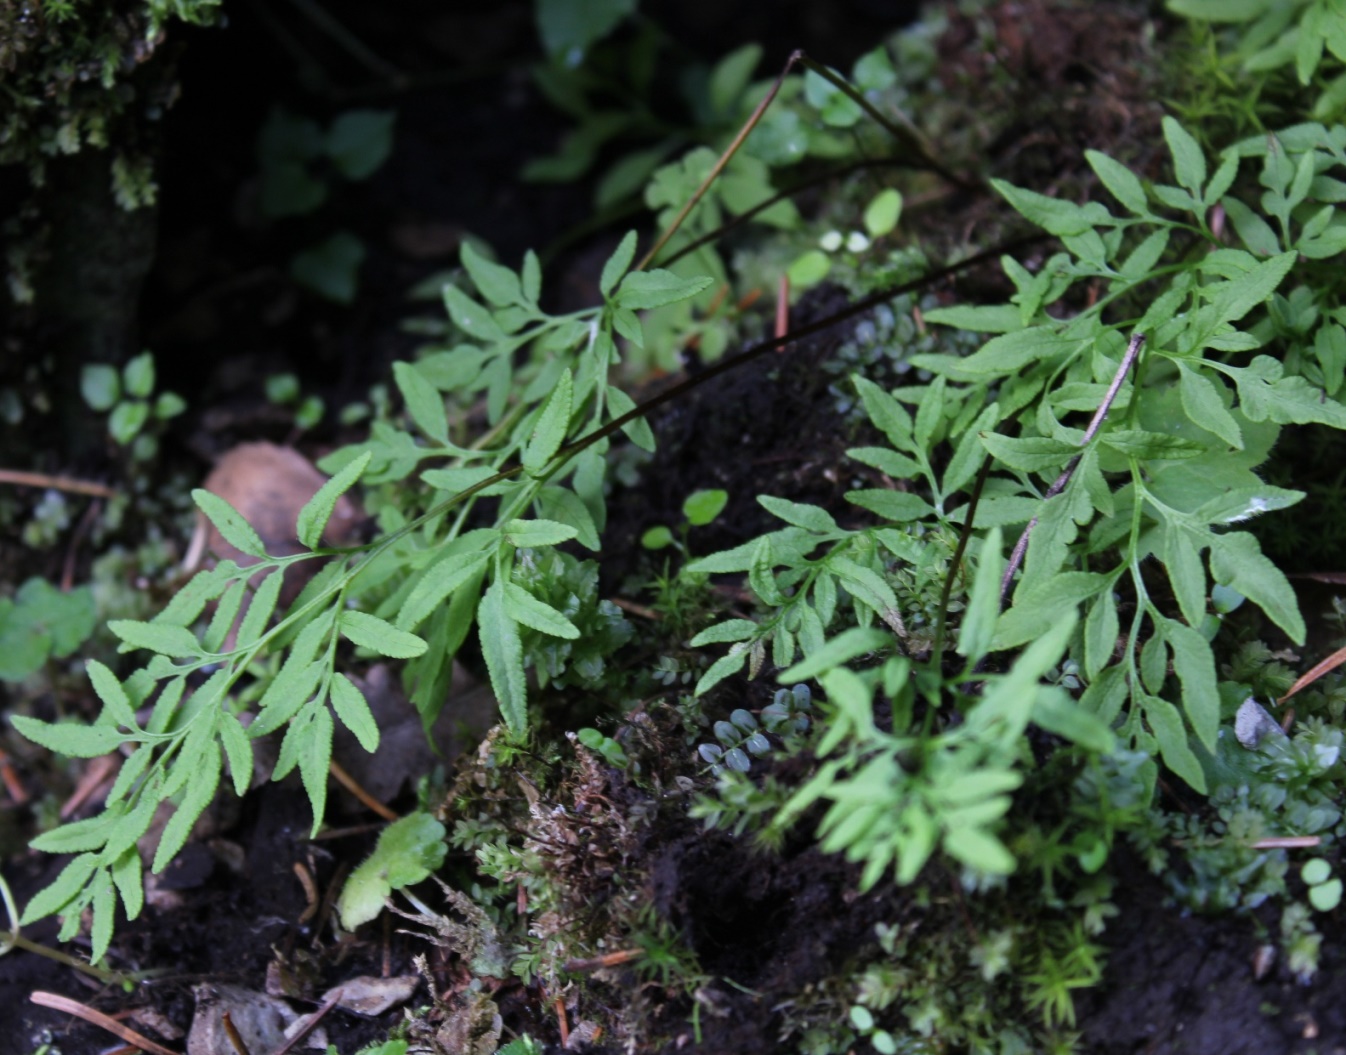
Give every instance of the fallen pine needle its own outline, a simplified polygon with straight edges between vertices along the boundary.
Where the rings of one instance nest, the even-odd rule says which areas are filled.
[[[1298,679],[1283,696],[1278,699],[1276,703],[1283,703],[1299,691],[1339,666],[1346,661],[1346,647],[1343,647],[1317,664]]]
[[[1286,836],[1282,837],[1268,837],[1260,839],[1250,844],[1252,849],[1293,849],[1318,847],[1321,843],[1321,838],[1317,836]]]
[[[30,1001],[34,1004],[70,1014],[111,1033],[149,1055],[177,1055],[177,1053],[151,1040],[107,1015],[70,998],[43,991],[35,991],[30,996]]]

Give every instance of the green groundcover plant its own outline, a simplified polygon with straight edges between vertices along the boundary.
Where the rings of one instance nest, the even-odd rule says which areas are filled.
[[[1209,151],[1172,116],[1162,122],[1170,176],[1153,183],[1102,152],[1086,157],[1108,200],[1075,201],[992,180],[995,194],[1060,246],[1035,268],[1005,254],[1009,303],[955,305],[925,312],[926,323],[986,337],[972,354],[921,352],[894,388],[855,376],[857,400],[886,444],[851,448],[847,457],[904,485],[852,489],[846,515],[765,494],[758,500],[783,526],[732,549],[689,562],[687,575],[743,575],[757,606],[701,630],[690,646],[715,650],[695,689],[705,695],[735,674],[777,669],[783,685],[817,682],[822,696],[807,725],[818,768],[765,823],[775,835],[821,802],[820,845],[862,863],[861,884],[913,881],[936,852],[988,883],[1014,870],[1017,859],[1001,837],[1010,803],[1031,764],[1030,725],[1055,735],[1082,758],[1129,752],[1150,787],[1159,762],[1196,792],[1209,791],[1232,742],[1219,734],[1230,717],[1213,644],[1232,595],[1248,599],[1292,642],[1307,632],[1288,581],[1242,524],[1300,502],[1303,492],[1268,485],[1256,473],[1286,425],[1345,427],[1346,329],[1339,261],[1346,248],[1346,126],[1305,122]],[[154,619],[110,624],[138,666],[124,677],[95,661],[87,669],[103,710],[92,724],[13,719],[24,736],[70,756],[128,753],[102,814],[40,835],[36,849],[75,855],[57,879],[26,906],[24,922],[60,913],[67,938],[91,908],[94,958],[108,950],[118,898],[132,919],[144,905],[139,841],[163,801],[175,804],[151,866],[157,872],[179,851],[226,773],[240,795],[251,780],[254,741],[281,734],[276,779],[298,770],[320,827],[336,721],[372,751],[380,733],[347,665],[353,655],[402,660],[410,696],[428,727],[446,698],[453,658],[475,632],[509,737],[523,741],[536,726],[534,685],[600,685],[607,657],[631,635],[619,612],[596,596],[596,568],[575,553],[601,549],[609,448],[618,432],[647,450],[654,439],[633,399],[612,382],[623,352],[640,352],[672,311],[706,292],[714,278],[636,265],[633,232],[601,270],[599,307],[556,317],[540,308],[542,267],[531,252],[516,272],[465,246],[461,261],[473,289],[443,287],[453,342],[393,371],[406,415],[376,419],[367,439],[337,451],[322,464],[332,477],[297,518],[302,554],[272,557],[248,523],[222,499],[201,490],[193,496],[226,540],[257,563],[224,562],[195,576]],[[355,549],[324,548],[320,539],[339,496],[356,485],[399,484],[400,501],[381,506],[379,538]],[[286,611],[277,611],[284,569],[303,560],[327,561]],[[481,399],[487,424],[475,435],[446,406]],[[839,107],[832,93],[796,91],[789,105]],[[420,878],[435,862],[419,844],[407,873]],[[376,881],[351,919],[364,919],[383,888]],[[1082,852],[1097,870],[1108,847],[1091,842]]]

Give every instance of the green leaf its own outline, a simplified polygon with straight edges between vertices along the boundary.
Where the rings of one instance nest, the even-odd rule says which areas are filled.
[[[1079,605],[1112,585],[1111,577],[1103,574],[1083,572],[1062,572],[1026,590],[1020,590],[1015,597],[1014,605],[1000,616],[991,646],[993,651],[1000,651],[1021,645],[1042,637],[1068,614],[1074,616]]]
[[[242,797],[248,789],[253,775],[253,753],[251,743],[241,724],[234,716],[226,713],[221,715],[218,720],[218,730],[220,744],[228,761],[232,781],[236,795]]]
[[[621,306],[633,310],[656,308],[688,299],[697,295],[713,284],[713,278],[701,276],[685,279],[668,270],[657,269],[649,271],[628,273],[621,284],[615,301]]]
[[[682,511],[689,524],[694,527],[706,526],[715,520],[724,509],[728,501],[727,491],[716,489],[695,491],[686,498],[683,504]]]
[[[542,488],[537,499],[539,513],[542,517],[576,528],[576,540],[590,550],[597,551],[602,547],[597,527],[588,508],[575,492],[559,485]]]
[[[1149,216],[1147,198],[1141,181],[1125,166],[1106,155],[1094,150],[1085,150],[1085,156],[1090,166],[1110,193],[1129,211],[1138,216]]]
[[[648,452],[654,452],[656,445],[654,434],[647,420],[643,417],[638,417],[622,425],[622,431],[635,445]],[[608,386],[606,391],[609,408],[614,419],[623,416],[636,408],[636,403],[626,392],[615,386]]]
[[[276,607],[284,580],[283,570],[277,569],[266,576],[250,601],[243,619],[238,625],[235,648],[246,648],[255,643],[262,635]]]
[[[1325,424],[1338,429],[1346,429],[1346,406],[1326,397],[1322,390],[1314,387],[1302,376],[1283,376],[1283,366],[1270,356],[1257,356],[1249,366],[1234,373],[1242,411],[1252,422],[1270,421],[1279,424]]]
[[[822,534],[837,532],[839,528],[832,516],[820,507],[807,504],[798,503],[766,495],[758,495],[757,502],[782,521]]]
[[[719,60],[711,71],[706,88],[707,97],[712,109],[718,118],[732,118],[734,109],[749,84],[752,74],[760,62],[763,52],[762,46],[754,43],[741,46]]]
[[[214,739],[205,740],[202,751],[189,755],[185,750],[175,763],[175,767],[188,767],[191,773],[179,806],[165,826],[155,854],[152,871],[159,873],[184,846],[197,820],[210,804],[218,787],[222,763],[220,748]]]
[[[1186,188],[1199,201],[1202,197],[1202,189],[1207,179],[1207,168],[1204,153],[1194,138],[1172,116],[1165,116],[1162,121],[1163,133],[1174,160],[1175,175],[1179,184]]]
[[[1108,725],[1073,701],[1067,693],[1053,686],[1040,688],[1034,700],[1031,720],[1042,729],[1071,741],[1088,750],[1106,754],[1115,748],[1115,738]]]
[[[361,690],[344,673],[335,673],[331,685],[331,702],[340,720],[355,736],[365,750],[371,754],[379,748],[380,732],[376,721]]]
[[[1197,442],[1167,433],[1159,433],[1136,429],[1132,430],[1117,429],[1103,433],[1101,440],[1103,444],[1131,457],[1143,460],[1173,460],[1197,457],[1207,452],[1207,446]]]
[[[624,237],[610,258],[605,263],[600,277],[599,288],[600,294],[607,299],[627,272],[634,258],[638,240],[637,231],[631,230]]]
[[[11,721],[17,730],[26,738],[55,752],[71,757],[91,758],[101,756],[117,749],[127,738],[111,726],[88,726],[71,723],[52,724],[22,715],[12,715]]]
[[[1283,509],[1295,505],[1305,497],[1305,492],[1284,489],[1264,484],[1248,487],[1238,487],[1227,490],[1220,496],[1205,503],[1192,513],[1193,518],[1208,523],[1228,524],[1244,521],[1267,512]]]
[[[84,853],[73,859],[51,883],[31,899],[25,908],[19,922],[23,927],[60,911],[80,894],[98,867],[99,856],[91,853]]]
[[[117,858],[111,869],[111,876],[122,899],[128,921],[137,919],[144,906],[144,898],[142,864],[138,851],[129,848]]]
[[[972,332],[1000,334],[1024,329],[1019,307],[1012,305],[956,305],[949,307],[936,308],[924,313],[924,320],[928,323],[945,325]]]
[[[335,118],[326,136],[325,151],[337,169],[349,180],[360,181],[367,178],[383,165],[391,151],[395,112],[390,110],[357,109],[342,113]]]
[[[43,833],[30,840],[29,848],[52,854],[68,854],[100,849],[107,842],[109,826],[107,815],[100,815],[76,822],[65,824],[55,829]]]
[[[636,10],[638,0],[539,0],[536,6],[537,27],[548,55],[572,67],[577,66],[590,45],[608,34],[625,18]]]
[[[896,188],[886,188],[874,197],[864,211],[863,221],[870,238],[877,238],[891,233],[896,227],[901,215],[903,200],[901,193]]]
[[[192,632],[184,627],[127,620],[113,620],[108,623],[108,629],[131,649],[141,648],[171,657],[199,657],[205,654],[200,643]]]
[[[907,522],[920,519],[933,513],[933,509],[925,500],[914,494],[886,489],[868,489],[848,492],[845,495],[846,500],[871,511],[891,522]]]
[[[527,729],[527,689],[523,663],[523,651],[517,625],[508,613],[503,582],[496,580],[485,592],[477,612],[479,638],[493,689],[510,733],[520,738]]]
[[[1278,235],[1261,215],[1236,198],[1227,197],[1223,200],[1222,205],[1235,231],[1246,247],[1257,256],[1270,257],[1280,252],[1281,247]]]
[[[916,453],[913,449],[912,422],[908,412],[890,395],[877,385],[858,375],[852,378],[870,419],[887,437],[894,446]]]
[[[1245,532],[1234,532],[1211,537],[1211,571],[1216,581],[1236,591],[1256,603],[1297,645],[1305,641],[1306,628],[1293,590],[1285,576],[1276,565],[1263,555],[1255,537]]]
[[[1049,437],[1010,437],[991,432],[981,433],[981,442],[990,454],[1006,466],[1028,472],[1060,469],[1070,458],[1081,454],[1081,448]]]
[[[531,436],[522,456],[522,460],[525,470],[535,476],[544,469],[556,454],[564,441],[569,429],[573,394],[573,375],[567,368],[561,375],[557,384],[538,417]]]
[[[487,302],[497,307],[528,304],[528,300],[524,297],[519,278],[512,270],[490,260],[477,251],[470,240],[464,240],[460,252],[460,258],[473,283]],[[536,296],[530,299],[536,301]]]
[[[113,410],[109,420],[109,431],[115,442],[123,446],[129,444],[140,431],[149,416],[150,408],[148,404],[140,401],[129,401],[118,404]]]
[[[86,364],[81,371],[81,393],[88,406],[96,412],[107,412],[117,404],[121,397],[121,385],[119,375],[115,367],[104,364]]]
[[[752,639],[759,631],[759,624],[747,619],[730,619],[707,628],[696,635],[689,643],[689,647],[698,648],[710,644],[728,643]]]
[[[466,335],[488,344],[505,340],[505,335],[488,310],[451,284],[446,284],[443,288],[443,296],[446,308],[454,324]]]
[[[521,292],[526,302],[531,305],[535,305],[539,299],[542,279],[541,267],[538,255],[530,248],[525,254],[521,274]]]
[[[1215,753],[1220,714],[1220,701],[1214,656],[1205,637],[1193,628],[1172,620],[1164,620],[1162,624],[1164,636],[1173,652],[1174,669],[1182,686],[1183,708],[1199,739],[1209,752]]]
[[[1163,527],[1163,563],[1184,618],[1193,626],[1199,625],[1205,615],[1206,575],[1196,546],[1185,529],[1167,521]]]
[[[512,545],[517,548],[557,545],[578,535],[578,530],[572,526],[555,521],[538,519],[527,520],[517,519],[505,522],[500,529],[504,538]]]
[[[1186,732],[1180,714],[1172,704],[1159,698],[1138,692],[1147,721],[1156,738],[1164,764],[1199,793],[1205,794],[1207,790],[1205,775],[1198,759],[1189,746]]]
[[[154,360],[151,353],[145,352],[129,360],[123,368],[122,377],[125,390],[128,396],[146,400],[152,394],[155,383],[155,373]]]
[[[1179,384],[1182,405],[1193,424],[1217,436],[1235,449],[1243,450],[1242,431],[1220,397],[1220,390],[1212,380],[1178,362]]]
[[[1077,339],[1063,337],[1053,326],[1043,325],[1001,334],[990,339],[976,353],[955,362],[958,375],[980,379],[986,376],[1013,374],[1038,361],[1054,360],[1058,356],[1079,344]],[[926,365],[923,356],[920,365]]]
[[[1006,563],[1003,554],[1003,537],[1000,527],[990,529],[981,545],[976,573],[959,629],[957,652],[972,661],[979,661],[989,650],[994,628],[1000,609],[1000,586]]]
[[[339,624],[340,633],[354,644],[390,658],[412,658],[420,655],[426,650],[426,644],[420,637],[398,628],[384,620],[368,613],[351,610],[341,612]]]
[[[964,864],[980,872],[997,875],[1007,875],[1015,870],[1015,858],[997,837],[981,828],[967,826],[945,831],[942,841],[942,848],[949,854]]]
[[[448,422],[443,398],[437,389],[410,363],[399,361],[393,363],[394,378],[406,404],[407,410],[415,424],[425,435],[441,444],[448,443]]]
[[[303,507],[297,518],[296,528],[298,540],[309,549],[316,549],[321,543],[324,531],[339,498],[355,484],[368,466],[372,457],[372,451],[366,450],[329,479]]]
[[[328,238],[295,255],[290,262],[289,274],[299,283],[314,292],[338,304],[349,304],[353,302],[358,288],[358,272],[366,254],[366,248],[361,240],[348,231],[339,231]]]
[[[444,826],[427,813],[417,812],[395,821],[381,833],[374,852],[350,874],[337,903],[343,927],[350,931],[373,919],[382,911],[385,901],[392,891],[420,882],[442,867],[447,850]]]
[[[122,685],[108,667],[96,660],[91,659],[85,664],[94,690],[106,707],[106,714],[113,719],[114,726],[121,726],[133,731],[139,730],[132,704]]]
[[[1098,594],[1086,618],[1084,633],[1084,669],[1087,678],[1092,681],[1111,659],[1117,644],[1119,629],[1119,620],[1115,595],[1111,588],[1106,588]]]
[[[805,252],[792,262],[787,271],[790,284],[793,289],[805,289],[822,281],[831,270],[831,258],[819,249],[812,249]]]
[[[729,653],[715,661],[702,675],[698,681],[694,691],[696,696],[702,696],[720,682],[738,672],[745,664],[749,657],[749,650],[745,647],[733,646]]]
[[[225,499],[203,489],[194,489],[192,493],[193,500],[214,525],[226,542],[244,554],[261,558],[267,557],[265,546],[256,532],[242,515]]]
[[[504,587],[504,608],[509,617],[516,622],[548,635],[569,640],[579,639],[580,631],[563,614],[513,582],[505,582]]]
[[[905,636],[905,630],[898,608],[896,597],[891,587],[878,573],[845,557],[833,554],[825,564],[847,588],[854,600],[867,606],[899,636]]]
[[[314,815],[311,836],[316,836],[321,827],[325,812],[325,806],[334,732],[334,722],[327,706],[316,706],[306,729],[294,725],[286,734],[302,735],[298,760],[301,779],[309,799]]]
[[[850,448],[846,452],[848,457],[878,469],[895,480],[911,479],[921,474],[921,466],[914,459],[887,448],[873,447]]]
[[[1108,219],[1106,210],[1095,203],[1083,207],[1067,201],[1050,197],[1017,187],[997,179],[991,179],[991,184],[1009,203],[1018,212],[1031,222],[1057,236],[1076,236],[1091,230],[1095,225]]]

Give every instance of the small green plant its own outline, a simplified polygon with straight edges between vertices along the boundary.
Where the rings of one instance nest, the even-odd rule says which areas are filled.
[[[1331,865],[1320,857],[1307,862],[1302,866],[1300,876],[1308,888],[1308,896],[1310,903],[1318,912],[1330,912],[1341,903],[1343,889],[1342,879],[1332,876]]]
[[[158,449],[158,433],[166,422],[186,410],[186,402],[174,392],[163,392],[151,401],[155,387],[155,367],[152,353],[145,352],[130,360],[120,371],[107,364],[91,364],[84,367],[81,376],[81,393],[90,408],[100,413],[109,412],[108,431],[117,446],[128,447],[133,460],[144,461],[154,457]]]
[[[327,128],[278,106],[271,111],[258,136],[257,156],[261,172],[260,208],[265,218],[278,219],[314,214],[328,198],[333,176],[353,182],[366,180],[385,163],[391,150],[395,115],[391,111],[353,110],[338,115]],[[341,305],[352,303],[358,288],[358,271],[366,253],[363,243],[348,231],[338,231],[299,252],[291,260],[290,273],[301,285]]]
[[[315,394],[301,396],[298,378],[292,373],[282,373],[268,376],[265,383],[266,398],[273,404],[293,409],[295,427],[299,430],[307,430],[312,428],[322,420],[325,408],[322,398]]]
[[[59,912],[68,938],[90,906],[95,960],[108,948],[118,896],[133,919],[143,906],[141,863],[135,846],[164,799],[176,802],[152,865],[158,871],[177,853],[218,786],[226,761],[237,793],[244,792],[252,772],[252,740],[284,728],[275,779],[298,769],[314,809],[314,831],[321,825],[335,719],[341,720],[370,751],[380,734],[359,687],[336,668],[340,646],[407,661],[411,696],[429,725],[446,695],[452,659],[475,623],[493,688],[512,736],[522,739],[529,727],[525,661],[554,677],[562,673],[553,655],[528,645],[528,633],[575,642],[584,602],[568,614],[540,596],[564,586],[574,559],[560,561],[555,582],[528,578],[560,544],[572,540],[596,550],[603,520],[606,435],[617,428],[650,442],[628,396],[607,381],[618,356],[616,336],[638,339],[641,311],[693,295],[707,285],[660,271],[632,271],[636,239],[632,233],[602,271],[602,307],[555,318],[540,310],[541,266],[531,252],[516,273],[463,248],[463,261],[485,303],[446,285],[446,305],[459,329],[475,338],[429,364],[398,363],[394,375],[418,437],[377,420],[368,441],[336,452],[323,465],[335,474],[300,512],[295,532],[306,552],[272,557],[253,528],[225,500],[201,490],[193,498],[227,541],[257,562],[244,569],[230,560],[197,574],[152,621],[118,620],[109,625],[127,649],[149,652],[150,660],[124,680],[92,660],[89,674],[105,711],[90,727],[14,718],[24,735],[55,750],[89,758],[125,744],[136,745],[106,801],[105,814],[44,834],[35,847],[77,855],[57,879],[26,906],[25,923]],[[371,483],[405,480],[426,459],[438,466],[421,472],[419,513],[389,510],[388,534],[371,545],[333,552],[320,544],[337,499],[363,477]],[[444,390],[485,391],[490,431],[470,449],[450,440]],[[335,556],[274,624],[283,570],[292,563]],[[498,499],[493,526],[466,528],[471,509],[484,497]],[[531,369],[515,371],[514,354],[526,346],[538,352]],[[252,598],[226,652],[224,645],[249,590]],[[596,604],[589,610],[611,629],[617,615]],[[188,693],[188,677],[205,667],[211,673]],[[244,730],[238,711],[255,706],[256,719]],[[234,695],[244,678],[257,681],[244,697]],[[136,709],[151,707],[143,726]]]
[[[728,501],[728,493],[718,489],[693,491],[683,503],[682,512],[685,519],[678,527],[678,535],[668,525],[657,525],[646,530],[641,537],[641,545],[648,550],[657,550],[672,546],[685,555],[687,551],[687,538],[691,528],[705,526],[713,522],[719,517]]]
[[[610,765],[623,770],[629,766],[630,760],[626,752],[616,740],[591,727],[585,727],[577,731],[576,738],[582,745],[599,755]]]
[[[27,677],[41,668],[50,657],[65,658],[77,651],[94,632],[96,611],[92,590],[85,585],[63,593],[45,579],[35,577],[26,581],[11,598],[0,598],[0,681],[16,681]]]
[[[444,826],[427,813],[413,813],[394,822],[381,833],[374,851],[349,876],[337,903],[343,927],[351,931],[378,916],[391,892],[422,881],[435,872],[442,864],[447,850]]]

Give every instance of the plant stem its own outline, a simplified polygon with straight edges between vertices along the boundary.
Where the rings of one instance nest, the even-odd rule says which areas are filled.
[[[802,51],[797,50],[790,55],[772,87],[759,103],[730,144],[721,155],[694,194],[685,204],[656,242],[635,267],[632,271],[643,271],[658,255],[717,178],[759,121],[783,85],[787,75],[797,62],[806,61]]]
[[[1145,335],[1137,333],[1132,337],[1120,366],[1086,431],[1080,446],[1085,449],[1098,433],[1131,367],[1145,342]],[[1027,525],[1016,544],[1003,577],[1001,587],[1001,608],[1007,602],[1015,574],[1023,561],[1031,533],[1038,522],[1036,515]],[[1070,459],[1064,470],[1044,495],[1044,502],[1061,493],[1070,481],[1082,457],[1082,453]]]

